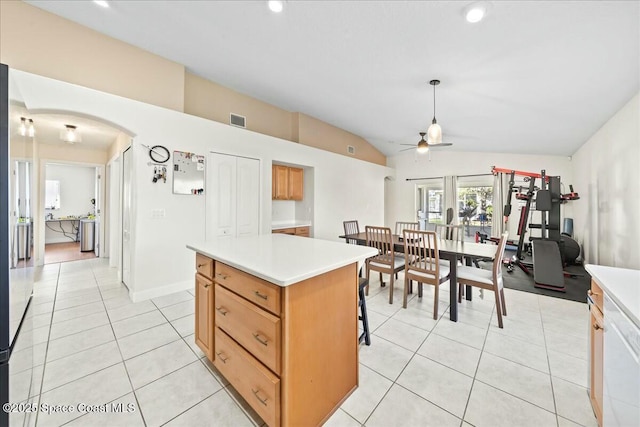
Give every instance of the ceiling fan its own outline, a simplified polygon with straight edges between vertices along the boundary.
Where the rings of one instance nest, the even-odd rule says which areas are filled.
[[[417,145],[413,144],[398,144],[400,145],[411,146],[405,149],[399,151],[401,152],[406,151],[414,149],[419,153],[426,153],[429,149],[434,148],[449,146],[454,145],[451,143],[430,143],[424,138],[427,133],[425,132],[420,132],[419,134],[421,137],[420,141],[418,141]]]
[[[431,125],[426,132],[419,132],[421,138],[416,147],[412,144],[399,144],[402,145],[410,145],[416,148],[417,153],[426,153],[431,148],[450,146],[454,144],[450,143],[442,143],[442,129],[437,123],[435,115],[436,108],[435,103],[435,86],[440,85],[440,80],[434,79],[428,83],[433,86],[434,94],[433,98],[434,102],[434,114]],[[413,148],[408,148],[400,151],[406,151]],[[425,139],[425,135],[429,135],[426,141]]]

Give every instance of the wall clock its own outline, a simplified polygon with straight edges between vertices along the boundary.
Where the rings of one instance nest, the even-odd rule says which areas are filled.
[[[170,157],[170,152],[166,147],[159,145],[151,147],[147,147],[149,150],[149,155],[152,160],[157,163],[164,163],[168,161]]]

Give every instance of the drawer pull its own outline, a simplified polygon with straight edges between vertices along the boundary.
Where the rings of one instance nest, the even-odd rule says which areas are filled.
[[[599,330],[603,328],[601,326],[597,324],[593,324],[594,331],[595,330]]]
[[[258,297],[265,300],[268,300],[268,295],[262,294],[258,291],[256,291],[258,290],[254,291],[254,294]]]
[[[266,339],[264,339],[264,340],[260,338],[260,334],[257,333],[253,333],[254,338],[259,342],[265,346],[269,345],[268,344],[268,340]]]
[[[217,273],[219,274],[216,274],[216,278],[217,277],[223,280],[227,280],[229,277],[230,276],[221,273]]]
[[[202,264],[197,264],[197,268],[199,269],[207,265],[206,263]]]
[[[590,296],[600,295],[597,293],[595,293],[590,290],[589,289],[587,293]]]
[[[222,307],[216,307],[216,309],[221,315],[226,316],[226,314],[229,312],[225,308],[221,306]]]
[[[204,286],[205,289],[209,288],[211,285],[210,283],[206,283]]]
[[[219,360],[224,363],[226,364],[226,362],[228,359],[228,357],[223,357],[224,355],[225,354],[221,352],[217,352],[216,355],[217,355]]]
[[[263,405],[267,406],[268,397],[263,399],[257,394],[261,391],[260,390],[256,390],[252,389],[252,391],[254,395]]]

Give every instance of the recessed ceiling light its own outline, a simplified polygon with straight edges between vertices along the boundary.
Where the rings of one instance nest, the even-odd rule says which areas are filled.
[[[470,3],[464,10],[464,14],[467,21],[471,23],[476,23],[481,21],[485,16],[487,12],[488,6],[486,2],[480,1],[481,2]]]
[[[268,0],[268,5],[269,9],[273,12],[278,13],[282,12],[282,11],[284,7],[284,2],[281,0],[270,0],[269,2]]]
[[[94,4],[95,3],[100,6],[104,8],[109,8],[109,3],[105,0],[94,0]]]

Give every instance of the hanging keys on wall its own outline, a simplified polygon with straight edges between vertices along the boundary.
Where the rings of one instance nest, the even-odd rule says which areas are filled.
[[[158,180],[162,179],[163,183],[166,183],[166,178],[167,170],[165,166],[155,166],[153,175],[152,182],[156,183]]]

